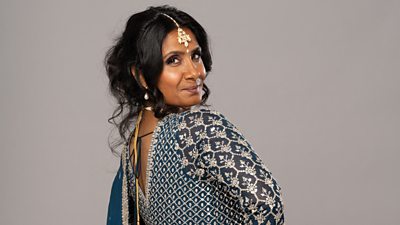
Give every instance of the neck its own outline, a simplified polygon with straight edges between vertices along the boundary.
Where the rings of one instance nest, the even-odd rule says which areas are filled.
[[[144,110],[142,116],[142,120],[146,122],[144,123],[149,123],[147,122],[153,123],[158,121],[158,118],[156,118],[153,111],[149,110]]]

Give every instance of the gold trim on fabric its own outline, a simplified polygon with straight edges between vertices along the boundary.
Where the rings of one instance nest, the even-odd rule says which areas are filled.
[[[128,194],[127,179],[127,175],[126,166],[127,164],[126,160],[127,160],[126,156],[127,150],[127,146],[125,146],[122,151],[121,156],[123,172],[122,191],[122,224],[125,225],[129,225],[129,211]]]

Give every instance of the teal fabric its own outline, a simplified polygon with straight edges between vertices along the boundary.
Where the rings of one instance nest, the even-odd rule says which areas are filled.
[[[108,209],[107,221],[107,225],[122,225],[122,178],[123,176],[122,163],[120,163],[120,166],[118,171],[114,179],[112,186],[111,192]]]
[[[108,208],[107,223],[107,225],[122,225],[122,194],[123,176],[123,172],[122,163],[123,157],[121,157],[120,165],[112,185],[111,191]],[[136,221],[136,217],[137,213],[136,212],[135,202],[129,195],[128,199],[129,213],[129,222]],[[141,225],[145,223],[143,221],[141,218],[140,223]],[[128,192],[129,194],[129,190],[128,188]]]

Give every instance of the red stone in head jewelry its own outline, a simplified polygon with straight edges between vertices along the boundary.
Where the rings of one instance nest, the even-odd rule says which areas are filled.
[[[185,32],[174,19],[170,16],[164,13],[160,13],[165,16],[174,22],[177,27],[178,35],[177,39],[179,43],[180,44],[184,44],[186,48],[189,48],[188,47],[189,43],[188,42],[192,41],[191,40],[190,36],[187,34]],[[187,53],[189,50],[187,49]]]

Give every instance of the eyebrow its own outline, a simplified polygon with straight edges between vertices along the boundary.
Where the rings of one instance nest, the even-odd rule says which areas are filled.
[[[167,58],[171,55],[182,55],[186,53],[186,51],[172,51],[168,53],[163,57],[163,59]],[[198,46],[197,47],[190,51],[192,53],[196,51],[200,51],[201,53],[201,48],[202,47]]]

